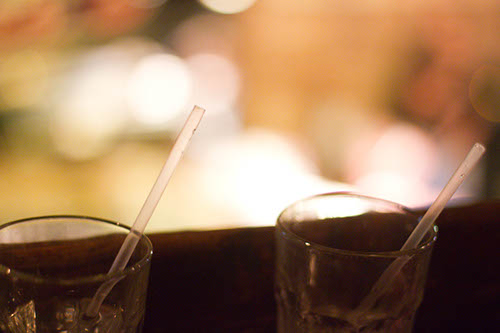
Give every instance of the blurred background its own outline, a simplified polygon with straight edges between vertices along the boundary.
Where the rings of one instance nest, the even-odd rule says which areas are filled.
[[[148,232],[271,225],[285,205],[306,196],[327,191],[352,190],[381,197],[419,208],[431,203],[475,141],[487,145],[487,154],[456,195],[455,203],[500,198],[500,2],[495,0],[399,0],[322,1],[264,0],[2,0],[0,10],[0,223],[31,216],[53,214],[80,214],[106,218],[132,224],[152,186],[185,119],[195,103],[208,110],[148,226]]]

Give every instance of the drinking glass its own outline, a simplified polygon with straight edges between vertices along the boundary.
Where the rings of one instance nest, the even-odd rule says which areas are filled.
[[[417,248],[403,251],[399,250],[420,219],[404,206],[392,202],[353,193],[340,192],[317,195],[301,200],[287,207],[279,216],[276,227],[276,267],[275,296],[278,307],[278,333],[317,332],[411,332],[415,314],[422,300],[431,253],[437,234],[436,226],[429,231]],[[405,256],[405,264],[390,281],[385,282],[385,289],[367,309],[361,306],[382,274],[393,261]]]
[[[107,273],[119,249],[130,229],[126,226],[102,219],[79,216],[45,216],[15,221],[0,226],[0,332],[11,333],[21,333],[34,332],[38,333],[53,332],[78,333],[85,332],[134,333],[142,331],[149,274],[152,252],[152,244],[146,236],[142,236],[126,268],[122,271],[111,275]],[[99,314],[93,318],[86,318],[85,313],[86,308],[99,286],[111,280],[118,281],[100,307]]]

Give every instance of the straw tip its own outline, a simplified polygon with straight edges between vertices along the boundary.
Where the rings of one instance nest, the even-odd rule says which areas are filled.
[[[475,143],[473,147],[473,149],[474,149],[479,152],[482,153],[484,153],[486,149],[481,143]]]
[[[203,114],[206,110],[203,108],[197,105],[195,105],[193,109],[193,112],[201,112]]]

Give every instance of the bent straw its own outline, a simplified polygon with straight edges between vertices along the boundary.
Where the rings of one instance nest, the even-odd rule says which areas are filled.
[[[416,248],[427,232],[431,227],[448,202],[470,172],[477,163],[485,151],[484,145],[476,143],[440,193],[434,202],[427,211],[422,218],[402,247],[400,251]],[[353,317],[357,318],[371,308],[375,303],[379,296],[383,294],[401,269],[411,257],[407,255],[395,259],[381,275],[368,294],[362,301],[358,307],[353,311]]]
[[[126,237],[108,273],[108,275],[121,271],[125,268],[155,209],[170,179],[188,144],[200,122],[205,110],[195,105],[192,111],[176,140],[168,158],[163,167],[134,223]],[[102,303],[116,283],[121,279],[116,277],[102,284],[97,291],[86,310],[86,316],[91,318],[96,316]]]

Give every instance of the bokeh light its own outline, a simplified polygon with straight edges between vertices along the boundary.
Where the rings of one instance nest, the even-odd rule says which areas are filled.
[[[246,10],[252,6],[257,0],[199,0],[199,2],[209,9],[215,12],[223,14],[233,14],[241,12]]]
[[[437,155],[437,147],[431,138],[423,131],[414,125],[399,123],[388,127],[375,142],[372,148],[359,155],[355,162],[358,166],[362,166],[362,170],[354,182],[355,186],[365,193],[411,206],[423,206],[433,201],[436,189],[434,187],[438,171],[437,166],[440,162]]]
[[[123,100],[124,83],[131,63],[123,59],[118,59],[105,52],[96,52],[91,54],[80,63],[77,70],[69,73],[60,87],[54,107],[52,123],[52,133],[54,145],[59,152],[67,157],[78,160],[88,159],[98,156],[104,152],[124,127],[126,123]]]
[[[198,190],[205,191],[204,200],[209,200],[211,204],[223,210],[229,210],[239,219],[239,223],[250,225],[273,225],[279,212],[292,202],[317,193],[350,189],[347,185],[327,180],[318,175],[318,171],[313,161],[309,159],[306,152],[299,149],[297,144],[291,139],[267,130],[255,128],[249,129],[232,139],[214,145],[202,155],[199,162],[203,167],[198,176]]]
[[[188,65],[193,77],[193,93],[192,100],[203,106],[212,113],[226,111],[235,105],[239,94],[241,84],[238,70],[235,64],[228,59],[216,54],[205,53],[196,54],[186,59]]]
[[[133,70],[128,80],[127,99],[133,115],[136,120],[141,124],[155,128],[162,128],[171,120],[177,117],[186,108],[192,94],[192,80],[191,75],[185,61],[176,56],[169,54],[156,54],[149,55],[140,60]]]

